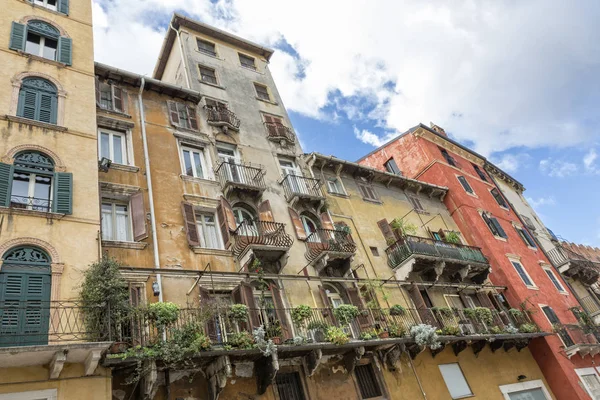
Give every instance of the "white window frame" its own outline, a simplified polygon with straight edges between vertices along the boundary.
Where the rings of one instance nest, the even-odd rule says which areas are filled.
[[[205,146],[183,143],[178,143],[179,149],[179,153],[182,175],[188,178],[210,180],[215,180],[211,172],[208,167],[211,163],[210,156]],[[194,164],[192,164],[193,174],[192,176],[188,175],[185,166],[184,151],[198,152],[201,156],[200,159],[202,168],[204,173],[204,177],[198,177],[195,168]]]
[[[40,390],[23,392],[17,392],[2,394],[0,394],[0,400],[37,400],[41,399],[46,400],[57,400],[57,389],[48,389],[44,390]]]
[[[327,184],[328,192],[333,194],[342,195],[347,195],[343,184],[340,178],[336,177],[331,177],[327,178]],[[332,190],[332,184],[333,186],[336,190]]]
[[[498,386],[505,400],[511,400],[509,395],[512,393],[528,390],[536,389],[540,388],[548,400],[552,400],[552,397],[542,381],[543,380],[539,380],[534,380],[512,384]]]
[[[462,175],[455,174],[455,176],[459,184],[463,189],[466,194],[473,197],[478,197],[474,188],[471,184],[467,179],[466,176]],[[472,191],[472,193],[468,192],[460,180],[459,177],[463,177]]]
[[[583,368],[575,369],[575,371],[579,377],[588,395],[593,398],[590,390],[585,382],[582,378],[584,376],[591,375],[595,375],[598,379],[600,383],[600,376],[598,372],[595,368],[591,367],[587,368]]]
[[[133,153],[130,149],[130,143],[131,143],[129,131],[124,132],[111,130],[103,128],[98,128],[98,151],[99,159],[103,158],[101,151],[102,141],[101,143],[102,134],[109,134],[109,158],[114,164],[123,165],[133,165],[133,159],[132,155]],[[113,137],[118,136],[122,137],[122,141],[121,150],[124,160],[120,163],[114,161],[114,146]]]
[[[512,267],[515,271],[526,287],[530,289],[538,289],[538,287],[527,271],[523,264],[519,259],[511,258],[509,257],[508,259],[511,264]],[[532,285],[528,285],[522,278],[517,269],[514,265],[513,263],[517,263],[519,264],[530,281]]]
[[[36,199],[35,195],[35,191],[36,177],[39,175],[50,179],[50,192],[48,200],[48,206],[49,210],[52,210],[52,205],[55,186],[56,182],[55,181],[54,172],[44,174],[41,170],[39,174],[32,172],[28,172],[15,168],[13,174],[29,174],[28,192],[27,196],[29,200],[30,199]],[[37,206],[34,205],[32,200],[32,204],[27,204],[26,209],[30,210],[34,210]],[[11,184],[10,191],[10,198],[14,195],[12,192],[13,187]]]
[[[220,79],[219,74],[218,74],[216,69],[203,64],[198,64],[198,68],[199,80],[202,83],[214,86],[219,86],[220,84]],[[202,78],[202,69],[209,70],[213,72],[214,76],[216,82],[212,82],[206,81]]]
[[[134,242],[133,237],[133,230],[131,210],[131,206],[130,202],[126,201],[120,201],[106,198],[102,198],[101,203],[101,219],[103,215],[102,206],[104,204],[111,204],[111,211],[112,227],[113,231],[111,235],[112,239],[105,239],[103,236],[102,240],[118,242]],[[116,230],[116,213],[115,206],[118,205],[127,206],[127,235],[126,240],[116,239],[115,228]]]
[[[542,268],[546,273],[548,275],[548,279],[552,282],[553,286],[557,289],[559,293],[564,294],[568,294],[568,293],[550,266],[546,265],[543,265]],[[559,287],[557,287],[553,280],[550,278],[549,274],[551,274],[554,278]]]
[[[195,211],[196,221],[196,225],[202,225],[201,231],[199,227],[197,228],[199,231],[200,247],[205,249],[222,250],[224,249],[223,239],[221,238],[220,223],[217,213],[212,211]],[[211,216],[214,218],[215,230],[215,234],[217,241],[218,247],[208,247],[206,244],[206,239],[205,235],[207,231],[206,226],[204,219],[204,216]]]
[[[469,384],[459,363],[455,362],[456,363],[450,363],[440,364],[438,365],[438,369],[440,373],[448,391],[450,394],[450,387],[449,389],[448,383],[442,372],[441,366],[446,365],[456,365],[461,374],[462,377],[470,392],[470,393],[458,396],[459,397],[452,397],[452,393],[451,396],[452,399],[460,399],[474,396],[472,389]]]
[[[51,37],[52,40],[56,40],[57,44],[57,48],[55,50],[55,57],[52,59],[48,58],[44,56],[44,51],[45,41],[47,38],[42,35],[38,34],[39,33],[32,32],[32,33],[40,38],[38,54],[30,53],[29,52],[26,54],[31,54],[48,60],[57,61],[58,59],[58,39],[52,39]],[[41,5],[46,8],[51,9],[50,7]],[[24,42],[27,43],[27,37]],[[27,32],[28,36],[29,32]]]

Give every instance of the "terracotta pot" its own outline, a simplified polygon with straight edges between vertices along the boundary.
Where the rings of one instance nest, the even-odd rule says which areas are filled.
[[[389,337],[389,332],[385,331],[380,333],[379,334],[379,338],[384,339],[390,338]]]
[[[271,339],[275,345],[280,345],[282,342],[281,338],[279,337],[272,337]]]
[[[109,349],[109,353],[112,354],[118,354],[125,353],[129,347],[128,343],[124,342],[113,342]]]

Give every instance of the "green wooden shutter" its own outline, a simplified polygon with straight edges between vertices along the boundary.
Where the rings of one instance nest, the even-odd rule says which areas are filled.
[[[69,0],[58,0],[58,11],[61,13],[68,15],[69,13]]]
[[[12,188],[13,170],[14,172],[13,165],[2,163],[0,163],[0,206],[8,207],[10,204],[11,190]]]
[[[58,49],[57,51],[58,55],[57,57],[58,61],[67,65],[72,65],[72,39],[65,37],[59,37],[58,44]]]
[[[10,41],[9,48],[13,50],[19,50],[24,51],[25,47],[27,32],[27,26],[23,24],[15,22],[12,22]]]
[[[40,92],[38,97],[39,101],[39,106],[37,110],[36,120],[47,123],[56,124],[57,116],[57,99],[55,95],[42,92]]]
[[[497,230],[499,236],[506,239],[507,238],[508,238],[507,234],[505,232],[499,222],[495,217],[491,217],[490,220]]]
[[[39,118],[38,107],[39,98],[41,93],[33,89],[22,88],[19,94],[19,101],[17,113],[18,116],[29,119],[35,119]]]
[[[54,212],[65,214],[72,214],[72,190],[73,182],[71,173],[66,173],[58,172],[54,174],[54,196],[52,206]]]

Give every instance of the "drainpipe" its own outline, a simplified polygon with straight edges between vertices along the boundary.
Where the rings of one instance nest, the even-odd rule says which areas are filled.
[[[427,397],[423,387],[421,381],[419,377],[412,361],[412,359],[409,353],[405,350],[406,353],[408,357],[411,368],[416,379],[422,395],[424,400],[427,400]]]
[[[152,183],[148,146],[148,144],[145,123],[145,115],[142,95],[145,85],[145,78],[141,76],[140,89],[138,95],[138,99],[140,111],[140,120],[144,152],[146,176],[151,218],[151,231],[153,247],[154,264],[154,268],[158,270],[160,269],[160,265],[155,214]],[[156,276],[159,287],[159,294],[158,298],[159,302],[163,302],[163,295],[161,274],[157,272]]]
[[[191,85],[188,73],[187,64],[185,59],[183,46],[181,40],[180,32],[176,29],[173,26],[172,20],[169,26],[174,32],[175,32],[179,46],[184,72],[188,89],[191,89]]]

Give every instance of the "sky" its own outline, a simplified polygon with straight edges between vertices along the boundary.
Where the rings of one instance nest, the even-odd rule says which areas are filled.
[[[179,12],[276,50],[269,66],[304,150],[328,154],[354,161],[413,125],[435,123],[444,128],[450,137],[484,155],[526,186],[525,195],[547,227],[566,240],[600,247],[600,24],[600,2],[595,0],[571,2],[554,0],[458,1],[428,0],[325,0],[93,0],[95,60],[136,73],[151,75],[173,11]]]

